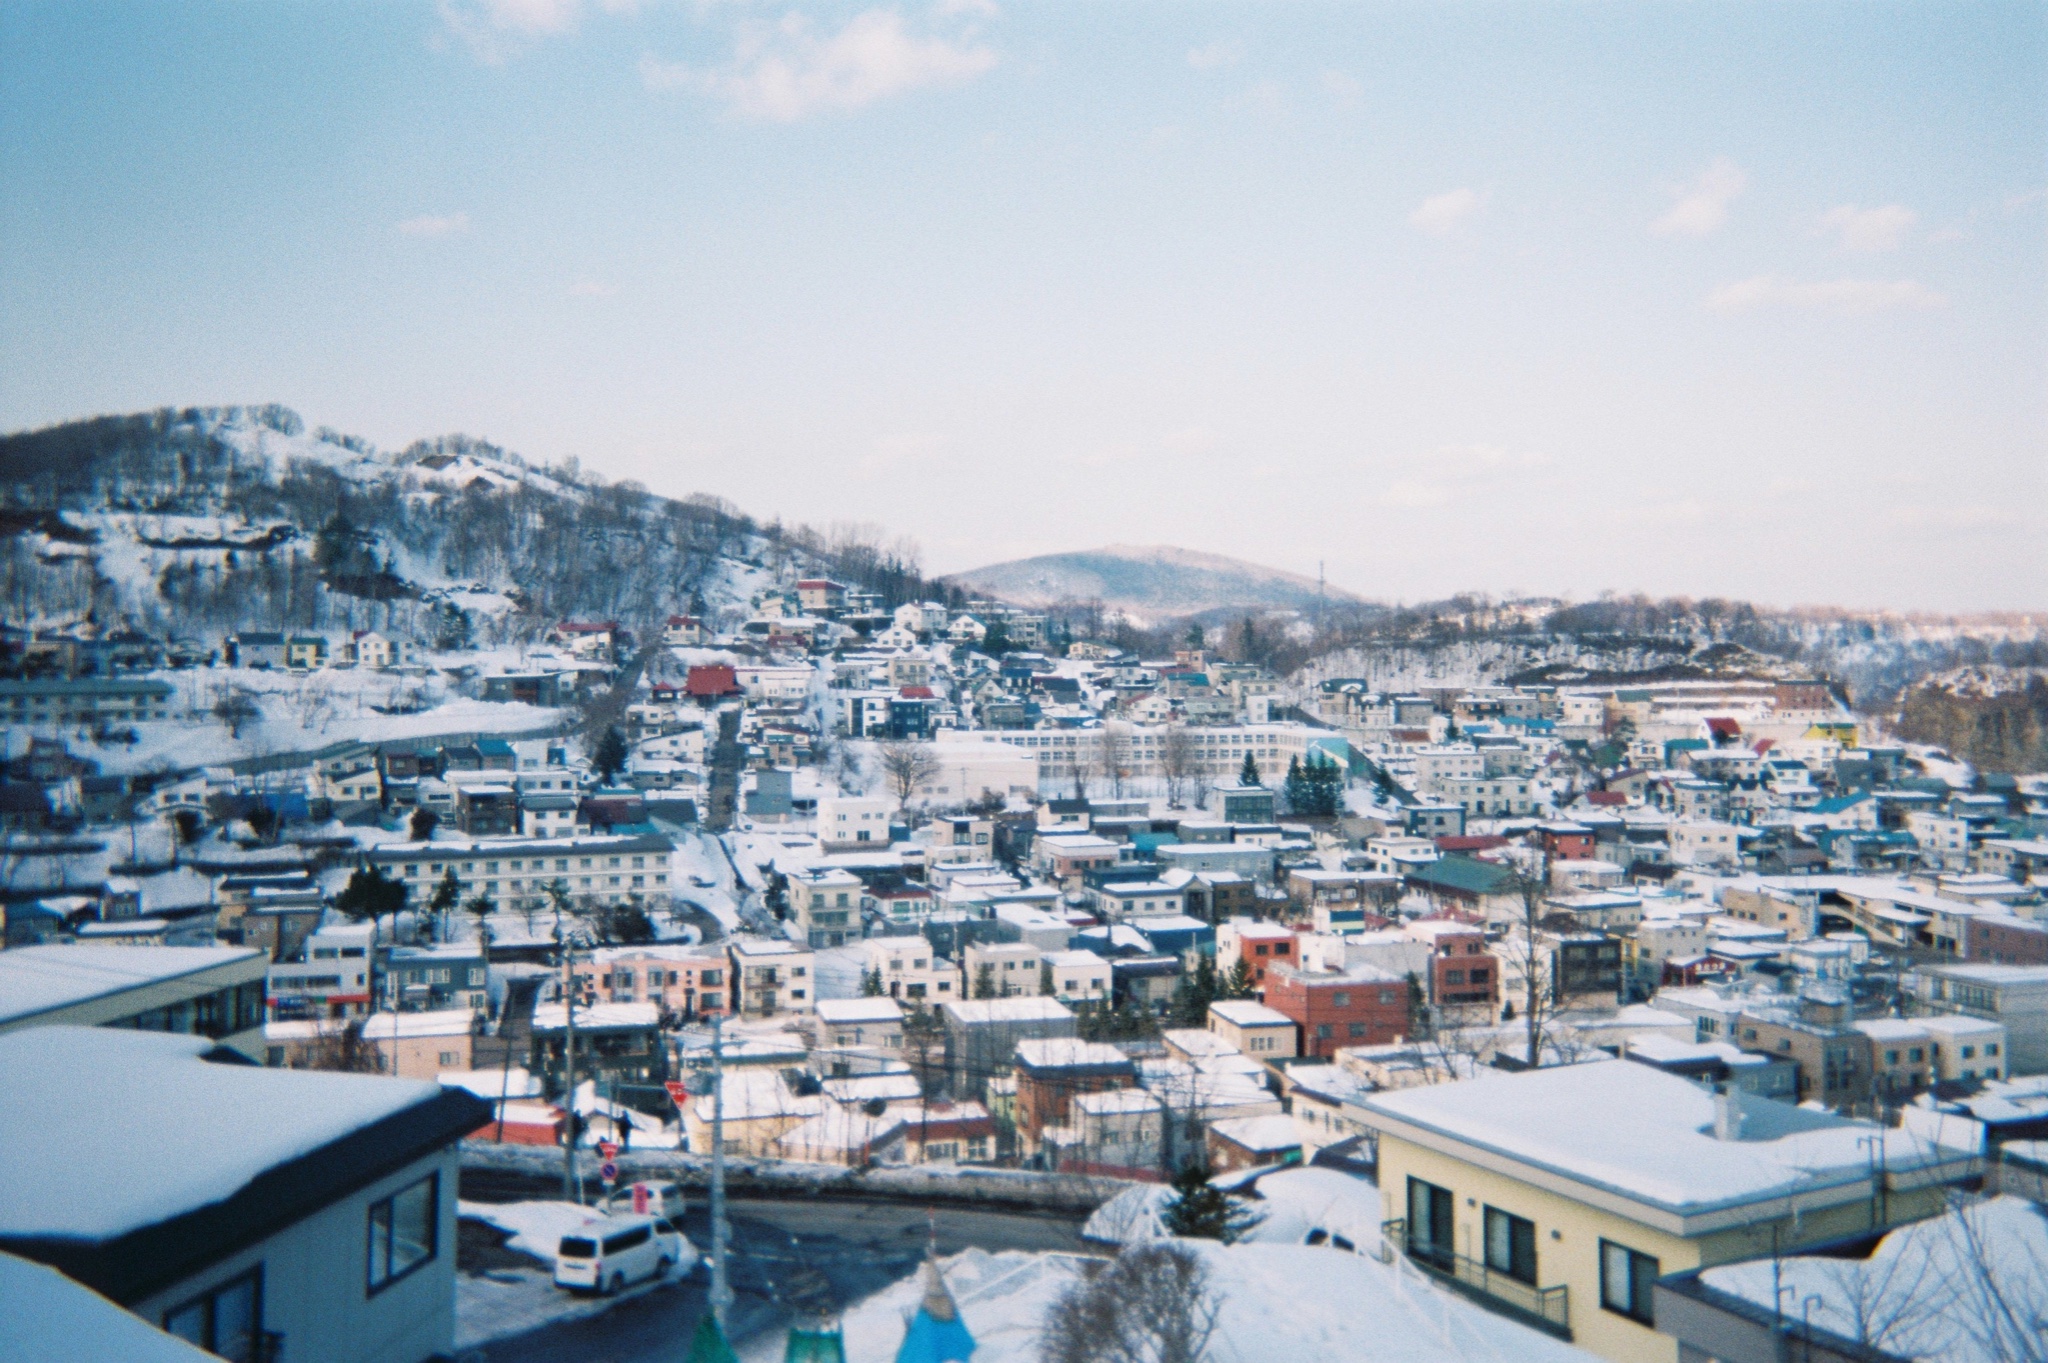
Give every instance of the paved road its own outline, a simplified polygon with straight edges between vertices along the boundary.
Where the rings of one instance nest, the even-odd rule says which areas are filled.
[[[737,740],[740,722],[738,706],[721,709],[717,715],[717,735],[710,755],[707,806],[703,814],[704,827],[715,834],[731,827],[737,812],[740,772],[743,755]]]
[[[728,1320],[736,1343],[795,1322],[809,1314],[839,1310],[910,1274],[925,1256],[929,1226],[924,1211],[897,1203],[736,1200],[729,1205],[733,1229],[732,1282],[737,1299]],[[556,1324],[464,1354],[462,1363],[668,1363],[682,1356],[707,1300],[707,1275],[701,1268],[683,1284],[629,1297],[603,1314]],[[937,1246],[942,1256],[966,1248],[1083,1251],[1078,1222],[1058,1216],[947,1210],[936,1214]],[[703,1205],[693,1205],[685,1221],[690,1240],[701,1248],[709,1245],[709,1217]]]

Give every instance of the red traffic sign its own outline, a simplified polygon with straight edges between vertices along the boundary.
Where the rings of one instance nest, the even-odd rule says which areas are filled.
[[[602,1181],[608,1184],[616,1181],[618,1169],[616,1164],[607,1159],[601,1166],[599,1172]]]
[[[606,1161],[612,1160],[619,1152],[619,1145],[615,1142],[606,1140],[598,1142],[598,1148],[601,1155]]]
[[[632,1186],[633,1206],[634,1214],[647,1214],[650,1204],[649,1191],[647,1185],[643,1182],[637,1182]]]
[[[667,1081],[665,1085],[670,1097],[679,1107],[685,1104],[690,1095],[686,1086],[682,1081]]]

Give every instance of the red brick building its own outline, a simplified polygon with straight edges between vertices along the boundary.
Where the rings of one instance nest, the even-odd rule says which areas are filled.
[[[2018,965],[2048,964],[2048,924],[2015,916],[1987,914],[1969,917],[1965,924],[1964,957],[1973,962]]]
[[[1373,966],[1357,965],[1342,971],[1314,971],[1278,965],[1269,969],[1263,1003],[1294,1021],[1300,1040],[1300,1055],[1328,1058],[1340,1047],[1388,1044],[1402,1039],[1409,1031],[1409,997],[1406,979]]]
[[[1492,1010],[1499,1000],[1500,971],[1494,957],[1487,951],[1484,931],[1479,926],[1451,919],[1424,919],[1407,924],[1406,935],[1432,945],[1431,975],[1427,982],[1430,1002],[1440,1008],[1466,1008]]]
[[[1584,825],[1568,822],[1553,822],[1540,825],[1535,831],[1544,853],[1552,860],[1586,860],[1595,858],[1595,835],[1592,829]]]

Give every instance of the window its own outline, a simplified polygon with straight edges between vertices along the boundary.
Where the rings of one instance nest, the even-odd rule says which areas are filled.
[[[400,1191],[371,1205],[368,1215],[369,1239],[367,1285],[371,1294],[376,1293],[436,1256],[439,1217],[438,1174],[421,1180]]]
[[[1455,1257],[1453,1230],[1454,1199],[1450,1190],[1410,1177],[1408,1181],[1408,1205],[1407,1236],[1409,1254],[1419,1258],[1447,1262]]]
[[[262,1271],[260,1267],[166,1313],[162,1321],[165,1332],[235,1363],[255,1363],[262,1329]]]
[[[1600,1242],[1601,1294],[1603,1307],[1646,1325],[1654,1324],[1651,1288],[1659,1274],[1658,1260],[1604,1239]]]
[[[1484,1213],[1485,1261],[1488,1268],[1534,1286],[1537,1278],[1535,1226],[1530,1220],[1487,1206]]]

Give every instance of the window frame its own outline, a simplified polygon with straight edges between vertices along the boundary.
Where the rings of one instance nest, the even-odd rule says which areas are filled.
[[[250,1285],[252,1300],[248,1350],[239,1358],[225,1354],[219,1355],[233,1363],[254,1363],[263,1354],[264,1318],[264,1265],[260,1262],[247,1270],[223,1281],[161,1313],[160,1326],[165,1332],[212,1353],[220,1353],[218,1302],[222,1295],[245,1284]],[[195,1339],[173,1330],[173,1319],[197,1308],[203,1312],[203,1338]]]
[[[1537,1285],[1539,1272],[1536,1228],[1533,1220],[1488,1204],[1482,1208],[1482,1260],[1489,1271],[1501,1273],[1514,1280],[1532,1287]],[[1506,1262],[1496,1262],[1495,1247],[1497,1225],[1505,1236]]]
[[[1599,1241],[1600,1296],[1602,1309],[1650,1328],[1655,1326],[1652,1288],[1660,1273],[1659,1259],[1602,1237]],[[1615,1305],[1609,1261],[1618,1254],[1628,1273],[1623,1292],[1628,1303],[1626,1307]],[[1647,1277],[1644,1273],[1644,1264],[1648,1266]]]
[[[367,1297],[374,1297],[439,1259],[442,1203],[439,1194],[439,1170],[409,1183],[370,1203],[366,1210],[365,1284]],[[399,1200],[423,1186],[428,1189],[427,1233],[424,1253],[395,1271],[391,1267],[396,1246],[397,1222],[395,1214]],[[381,1232],[384,1238],[383,1253],[384,1275],[377,1277],[377,1258],[380,1208],[383,1212]]]

